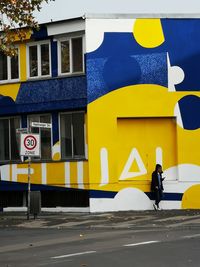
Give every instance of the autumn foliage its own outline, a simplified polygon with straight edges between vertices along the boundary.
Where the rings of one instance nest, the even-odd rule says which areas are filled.
[[[23,41],[26,37],[27,33],[34,29],[38,29],[38,23],[33,14],[34,11],[40,11],[42,2],[48,2],[54,0],[1,0],[0,3],[0,51],[10,56],[15,55],[15,49],[13,43],[16,39]]]

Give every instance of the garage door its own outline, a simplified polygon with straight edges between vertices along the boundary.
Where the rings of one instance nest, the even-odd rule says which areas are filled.
[[[118,174],[119,180],[132,180],[130,179],[139,180],[148,180],[151,178],[151,174],[155,167],[155,164],[158,163],[162,164],[165,170],[176,165],[177,165],[177,153],[176,130],[176,122],[174,118],[121,118],[117,120],[118,145]],[[174,174],[170,177],[167,177],[168,180],[176,179],[176,174]]]

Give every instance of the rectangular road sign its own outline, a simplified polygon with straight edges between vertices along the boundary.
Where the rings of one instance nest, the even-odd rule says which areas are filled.
[[[20,156],[26,156],[31,157],[40,156],[40,135],[38,134],[21,134],[20,143]]]
[[[17,129],[16,130],[17,135],[18,134],[21,133],[28,133],[28,128],[19,128]]]
[[[32,122],[31,125],[31,127],[46,128],[51,128],[52,127],[51,123],[46,123],[36,122]]]

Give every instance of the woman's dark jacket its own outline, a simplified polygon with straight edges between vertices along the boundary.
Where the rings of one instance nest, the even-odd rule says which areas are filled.
[[[152,174],[151,189],[151,191],[155,191],[157,186],[158,187],[159,187],[158,174],[155,170]],[[161,173],[160,175],[160,179],[161,177],[160,182],[160,189],[163,190],[164,190],[162,181],[164,180],[162,177]]]

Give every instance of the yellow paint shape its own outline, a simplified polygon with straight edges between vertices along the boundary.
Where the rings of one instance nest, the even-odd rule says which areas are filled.
[[[33,32],[32,30],[28,29],[21,29],[21,32],[23,32],[24,38],[24,40],[29,40],[30,39]],[[18,42],[21,41],[19,37],[19,36],[16,35],[18,34],[13,33],[14,37],[14,42]]]
[[[70,162],[70,179],[71,187],[74,188],[78,188],[77,179],[78,181],[77,176],[77,162]]]
[[[83,171],[84,183],[84,187],[85,189],[89,189],[89,179],[88,166],[88,162],[86,161],[84,161],[83,166]]]
[[[19,91],[20,87],[20,83],[15,83],[17,84],[11,84],[1,85],[0,88],[0,95],[12,97],[11,98],[15,101]]]
[[[58,142],[54,144],[53,149],[52,159],[55,161],[57,161],[61,160],[60,147],[60,141],[58,141]]]
[[[17,167],[17,173],[15,174],[17,178],[17,182],[26,183],[28,182],[28,165],[26,164],[18,164]],[[33,174],[31,174],[31,183],[36,184],[41,184],[41,169],[40,164],[33,164],[32,162],[31,167]],[[23,172],[27,171],[27,174],[23,173]],[[19,170],[22,169],[22,171]]]
[[[60,152],[59,154],[58,152],[54,154],[53,157],[54,162],[55,161],[59,161],[61,158]]]
[[[200,197],[199,199],[200,191],[200,185],[195,185],[191,187],[184,193],[182,200],[182,208],[185,209],[200,209]]]
[[[20,80],[22,81],[26,81],[27,76],[26,69],[26,44],[24,43],[22,44],[20,44]]]
[[[160,19],[137,19],[134,25],[133,32],[135,38],[139,45],[146,48],[152,48],[156,47],[160,45],[164,42],[164,37],[161,23]]]
[[[47,184],[53,186],[57,185],[60,186],[64,186],[65,182],[65,170],[63,161],[58,163],[48,163],[47,166],[47,175],[46,180],[47,178]]]

